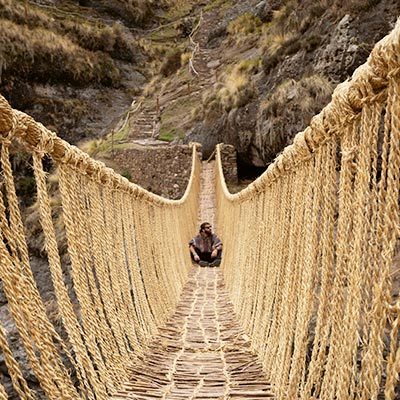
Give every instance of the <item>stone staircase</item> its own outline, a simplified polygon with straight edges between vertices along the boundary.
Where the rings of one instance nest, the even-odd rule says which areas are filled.
[[[217,21],[217,17],[215,13],[211,12],[204,18],[194,39],[199,45],[199,51],[195,54],[193,64],[199,75],[194,74],[190,84],[191,89],[189,95],[188,88],[186,85],[168,89],[159,95],[159,106],[161,110],[166,107],[170,106],[178,100],[189,96],[196,99],[201,102],[202,93],[209,88],[216,82],[217,70],[220,65],[218,58],[218,49],[212,49],[206,48],[208,32]],[[157,140],[159,135],[160,117],[156,111],[155,99],[145,103],[137,112],[130,129],[128,141],[141,144],[165,144],[165,142]]]
[[[138,112],[133,120],[133,124],[131,127],[129,134],[129,140],[134,141],[138,139],[152,138],[156,138],[158,135],[157,126],[157,122],[158,118],[157,111],[149,106],[142,106]]]

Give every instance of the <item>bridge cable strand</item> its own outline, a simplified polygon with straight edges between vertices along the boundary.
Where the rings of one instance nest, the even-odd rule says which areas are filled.
[[[193,168],[185,194],[180,200],[172,201],[153,194],[129,182],[76,148],[63,141],[27,115],[11,109],[4,98],[0,97],[1,186],[0,199],[0,274],[9,309],[31,368],[47,398],[52,399],[107,399],[127,378],[127,366],[142,357],[150,340],[157,332],[157,327],[165,321],[175,308],[190,267],[186,245],[196,227],[199,175],[197,152],[194,143],[192,156]],[[37,210],[41,228],[34,226],[48,262],[48,267],[54,292],[52,301],[48,303],[41,297],[30,264],[28,244],[24,233],[33,228],[27,224],[20,210],[11,164],[14,147],[22,145],[32,158],[32,167],[36,184]],[[4,328],[0,325],[0,344],[13,385],[20,398],[30,400],[36,397],[35,391],[30,388],[14,354],[15,348],[7,343]],[[43,157],[52,157],[55,174],[51,180],[43,165]],[[177,239],[176,246],[171,253],[170,236]],[[56,187],[56,192],[49,193],[49,184]],[[57,331],[60,322],[65,329],[61,334]],[[0,398],[4,398],[5,389],[0,386]],[[69,274],[73,283],[73,290],[69,285]],[[176,265],[183,265],[177,272]],[[172,253],[175,258],[165,257]]]
[[[224,181],[219,145],[217,149],[217,211],[219,231],[224,240],[224,277],[239,319],[252,341],[254,349],[259,355],[278,399],[295,398],[305,399],[318,398],[326,400],[355,398],[370,399],[385,395],[385,399],[394,399],[398,394],[400,357],[399,342],[399,297],[397,285],[400,232],[399,192],[400,186],[400,109],[398,100],[400,91],[400,21],[392,32],[375,46],[366,64],[356,70],[351,80],[338,86],[329,105],[317,116],[313,118],[309,127],[295,137],[293,145],[287,147],[261,177],[237,194],[230,194]]]

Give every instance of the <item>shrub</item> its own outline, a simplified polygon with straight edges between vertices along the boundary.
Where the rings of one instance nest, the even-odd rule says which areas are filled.
[[[230,35],[238,35],[240,34],[245,35],[249,34],[254,33],[260,30],[262,24],[261,20],[257,17],[249,13],[245,13],[229,23],[227,30]]]
[[[160,73],[165,77],[166,77],[177,71],[178,71],[181,66],[181,50],[177,49],[173,50],[167,54],[166,58],[162,64],[160,69]]]

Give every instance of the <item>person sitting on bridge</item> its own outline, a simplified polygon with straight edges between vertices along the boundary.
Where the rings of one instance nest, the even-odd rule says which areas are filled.
[[[211,226],[207,221],[201,224],[199,233],[189,242],[189,247],[192,259],[202,267],[209,266],[219,266],[221,262],[222,250],[222,242],[215,233],[212,233]]]

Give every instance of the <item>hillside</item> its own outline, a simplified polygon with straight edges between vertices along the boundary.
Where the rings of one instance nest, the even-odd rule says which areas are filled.
[[[395,0],[273,0],[227,0],[99,1],[84,0],[76,1],[47,0],[27,1],[0,0],[1,47],[0,52],[1,77],[0,90],[14,107],[26,112],[70,142],[80,145],[93,156],[98,157],[118,169],[113,159],[114,142],[120,151],[145,144],[202,142],[205,158],[210,155],[217,142],[233,144],[238,153],[239,173],[242,177],[253,177],[263,171],[274,158],[329,100],[336,85],[351,76],[356,67],[365,61],[375,42],[388,33],[400,13],[400,4]],[[159,188],[151,188],[159,194],[163,191]]]

